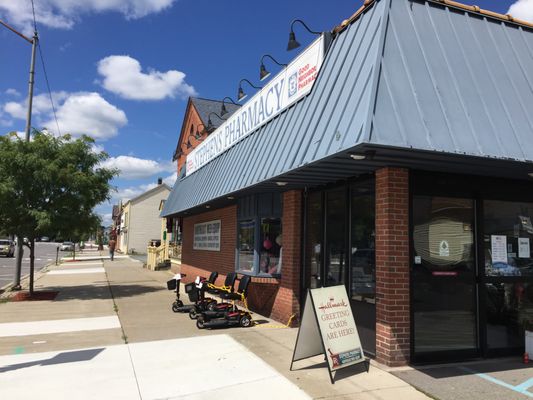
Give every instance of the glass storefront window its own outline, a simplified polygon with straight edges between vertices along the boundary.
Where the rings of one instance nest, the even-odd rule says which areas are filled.
[[[240,272],[248,272],[252,273],[254,269],[255,231],[255,224],[254,220],[243,220],[239,221],[238,242],[238,257],[237,270]]]
[[[353,300],[360,300],[373,301],[375,297],[375,210],[374,181],[352,187],[351,202],[351,296]]]
[[[326,251],[326,280],[325,285],[328,286],[343,284],[345,280],[346,250],[346,243],[345,239],[346,235],[345,229],[346,225],[346,188],[341,188],[326,192],[326,241],[325,245]]]
[[[306,234],[307,238],[306,247],[306,288],[316,288],[320,286],[321,278],[322,252],[323,218],[322,196],[322,192],[311,192],[308,196],[308,204]]]
[[[532,252],[533,236],[533,203],[528,203],[497,201],[484,201],[484,242],[485,272],[486,276],[533,276],[533,256]]]
[[[282,250],[282,242],[281,219],[277,218],[261,218],[260,243],[260,273],[272,275],[279,275],[281,272]]]
[[[521,282],[509,283],[497,282],[485,283],[486,295],[487,319],[487,342],[489,348],[495,349],[520,347],[524,345],[524,333],[526,328],[533,320],[533,283]]]

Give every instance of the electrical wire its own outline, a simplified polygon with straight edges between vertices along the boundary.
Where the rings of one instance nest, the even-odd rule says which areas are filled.
[[[43,53],[40,41],[37,42],[42,66],[45,79],[52,109],[54,115],[55,123],[56,121],[57,132],[60,137],[61,133],[60,130],[55,107],[52,96],[52,94],[46,69]],[[37,28],[35,10],[34,4],[34,0],[31,0],[32,11],[33,17],[33,22],[35,34],[35,37],[37,37]]]

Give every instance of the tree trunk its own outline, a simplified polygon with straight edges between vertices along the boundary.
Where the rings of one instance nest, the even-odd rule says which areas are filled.
[[[29,285],[29,289],[30,297],[33,296],[34,290],[34,268],[35,248],[35,238],[31,238],[30,245],[30,266]]]
[[[21,288],[20,282],[21,280],[22,261],[23,255],[23,240],[22,235],[18,234],[17,237],[17,245],[16,264],[14,280],[13,289],[16,290],[20,290]]]
[[[75,260],[75,256],[76,250],[75,251],[76,245],[76,244],[74,241],[73,248],[73,260]]]

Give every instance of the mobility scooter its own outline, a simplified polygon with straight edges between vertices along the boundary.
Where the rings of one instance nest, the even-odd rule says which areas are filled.
[[[246,299],[249,285],[251,281],[251,276],[242,276],[236,293],[223,293],[219,296],[224,300],[231,300],[233,303],[221,303],[224,304],[230,304],[230,306],[225,309],[220,309],[218,304],[215,310],[202,312],[197,319],[197,325],[198,329],[231,327],[235,326],[248,327],[252,325],[252,318],[250,312],[248,311],[238,309],[234,302],[237,300],[241,300],[247,308]]]
[[[206,285],[206,290],[208,294],[221,296],[221,294],[233,293],[234,289],[235,282],[237,278],[237,274],[235,272],[231,272],[227,274],[223,287],[218,287],[211,283]],[[189,317],[192,319],[196,319],[201,312],[207,311],[224,310],[228,309],[232,306],[231,303],[217,303],[216,301],[208,304],[203,308],[199,306],[192,308],[189,313]]]
[[[178,273],[171,279],[167,281],[167,289],[170,290],[174,290],[176,294],[176,299],[172,304],[172,310],[176,313],[176,309],[183,306],[184,305],[182,301],[180,299],[180,287],[181,279],[187,275],[183,274]]]
[[[217,303],[216,299],[204,297],[205,290],[204,288],[215,282],[218,276],[218,272],[212,272],[210,276],[207,280],[204,278],[198,276],[194,282],[185,285],[185,290],[189,297],[189,300],[194,303],[185,305],[180,301],[181,304],[174,303],[171,309],[175,312],[187,313],[191,310],[197,307],[202,310],[205,310],[210,303]],[[179,284],[178,283],[177,291],[179,292]],[[177,295],[179,300],[179,293]]]

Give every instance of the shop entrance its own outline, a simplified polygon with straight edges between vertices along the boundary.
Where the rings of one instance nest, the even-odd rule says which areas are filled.
[[[465,193],[467,185],[478,192],[470,197],[446,197],[437,185],[433,185],[434,195],[414,195],[412,202],[412,231],[411,305],[412,319],[412,360],[416,362],[432,362],[504,355],[523,354],[525,329],[533,329],[533,200],[517,192],[516,186],[506,182],[497,187],[502,190],[497,193],[479,190],[484,181],[475,182],[449,179],[448,182],[452,182]],[[528,201],[518,201],[522,197]]]
[[[350,185],[339,186],[326,190],[308,192],[306,200],[305,256],[304,289],[344,284],[350,297],[352,308],[364,351],[371,356],[375,354],[375,215],[375,185],[373,177]]]

